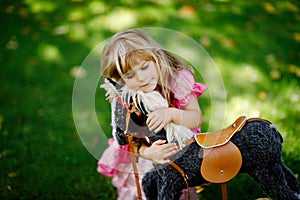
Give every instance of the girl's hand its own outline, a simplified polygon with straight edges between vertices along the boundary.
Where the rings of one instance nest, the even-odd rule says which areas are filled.
[[[146,122],[147,125],[150,130],[155,132],[156,133],[158,132],[168,124],[171,120],[171,118],[168,112],[168,109],[160,109],[155,111],[154,111],[148,114],[148,118]]]
[[[178,146],[174,143],[164,143],[167,141],[163,140],[157,140],[149,147],[143,148],[145,149],[140,149],[140,155],[144,158],[150,160],[151,160],[155,163],[162,164],[166,164],[170,162],[169,158],[175,154],[180,150]]]

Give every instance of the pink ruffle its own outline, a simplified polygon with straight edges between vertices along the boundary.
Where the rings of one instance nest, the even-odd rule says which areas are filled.
[[[135,179],[133,172],[133,168],[131,163],[125,163],[119,165],[119,169],[117,173],[113,176],[112,183],[117,189],[118,193],[118,200],[136,200],[137,198],[137,193]],[[147,172],[153,168],[152,162],[148,160],[145,160],[141,158],[139,158],[139,162],[137,164],[139,171],[139,176],[140,184],[141,184],[142,179],[146,172]],[[146,199],[142,190],[142,200],[147,200]]]
[[[185,69],[181,69],[175,73],[176,79],[176,81],[171,81],[170,84],[171,91],[173,92],[174,97],[174,101],[172,102],[177,108],[181,108],[181,107],[186,105],[190,100],[190,94],[194,94],[198,99],[207,89],[207,86],[203,84],[195,82],[194,75],[189,70]]]
[[[179,100],[175,99],[173,103],[174,103],[177,108],[181,108],[181,107],[186,105],[190,100],[190,98],[189,94],[191,93],[195,95],[197,99],[198,98],[203,94],[203,92],[207,90],[207,86],[200,83],[194,83],[193,89],[192,90],[188,95],[183,98]]]
[[[108,141],[109,145],[102,155],[98,162],[98,164],[97,171],[102,174],[108,177],[113,177],[117,172],[119,164],[125,163],[129,163],[130,162],[129,145],[123,145],[125,146],[118,145],[114,138],[110,138]]]
[[[207,89],[207,86],[203,84],[199,83],[194,83],[193,89],[192,93],[193,91],[193,94],[197,97],[195,98],[199,98]]]

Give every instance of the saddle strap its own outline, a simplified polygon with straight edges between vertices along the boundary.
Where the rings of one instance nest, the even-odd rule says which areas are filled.
[[[188,192],[188,200],[190,200],[190,194],[188,182],[188,177],[187,175],[181,167],[180,167],[175,163],[171,161],[170,164],[170,165],[178,171],[182,176],[186,185]],[[225,182],[223,183],[221,183],[222,196],[222,200],[226,200],[228,199],[227,190],[227,183]]]
[[[188,192],[188,200],[190,200],[190,194],[188,182],[188,177],[187,175],[182,168],[177,165],[177,164],[172,161],[169,163],[169,164],[179,172],[183,178],[187,188]]]
[[[227,183],[225,182],[226,183],[221,183],[222,196],[222,200],[227,200],[228,199],[227,190]]]

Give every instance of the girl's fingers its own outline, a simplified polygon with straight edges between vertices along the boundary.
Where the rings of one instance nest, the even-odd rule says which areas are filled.
[[[162,156],[165,158],[169,157],[173,155],[178,152],[179,149],[177,145],[173,143],[171,144],[167,144],[170,145],[166,147],[166,148],[161,151],[162,152]]]
[[[152,122],[151,120],[148,126],[148,128],[152,131],[156,129],[160,124],[157,120],[155,123],[153,119]]]
[[[148,126],[152,123],[151,122],[153,123],[155,116],[153,113],[149,113],[151,114],[148,114],[148,119],[147,117],[146,123]]]
[[[148,126],[149,130],[154,131],[156,133],[163,129],[166,124],[170,122],[170,119],[166,110],[167,109],[162,109],[164,110],[159,110],[152,112],[147,115],[146,125]]]
[[[162,119],[154,119],[150,121],[148,125],[149,130],[156,132],[156,133],[163,129],[165,125],[161,120]]]
[[[175,153],[176,155],[176,150],[171,150],[173,151],[170,151],[164,154],[163,157],[165,159],[166,159],[174,155]]]
[[[170,152],[170,148],[167,152],[162,153],[159,160],[158,159],[158,163],[163,164],[171,163],[170,162],[171,160],[169,158],[176,154],[178,151],[174,149],[173,148]]]
[[[159,145],[167,143],[166,142],[166,140],[160,140],[162,139],[158,140],[152,143],[155,144]]]
[[[150,130],[156,132],[154,133],[158,133],[163,127],[163,125],[158,123],[156,124],[154,124],[150,129],[149,127]]]
[[[168,159],[164,159],[166,160],[162,160],[158,163],[161,164],[166,164],[170,163],[170,160]]]
[[[159,120],[155,118],[157,117],[151,116],[149,116],[146,122],[149,127],[152,127],[155,123],[156,122]]]
[[[153,161],[160,164],[166,164],[170,162],[170,159],[168,159],[179,151],[179,147],[174,143],[169,143],[165,144],[166,141],[164,140],[157,140],[151,145],[157,145],[159,148],[156,149],[157,154],[153,157],[152,158]]]
[[[161,125],[157,127],[154,131],[156,133],[157,133],[164,128],[164,125],[163,124],[159,124]]]

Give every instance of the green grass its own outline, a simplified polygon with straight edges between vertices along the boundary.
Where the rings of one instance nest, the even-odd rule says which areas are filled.
[[[299,53],[300,33],[299,25],[300,15],[300,5],[298,1],[241,1],[237,0],[191,1],[113,1],[109,4],[102,1],[57,1],[22,0],[18,1],[1,1],[0,6],[1,23],[0,83],[1,88],[0,97],[0,199],[116,199],[117,195],[111,184],[111,180],[96,172],[97,160],[82,144],[73,121],[72,104],[72,95],[75,78],[71,74],[72,70],[81,65],[85,58],[93,48],[119,30],[138,27],[163,27],[182,32],[201,44],[215,61],[223,79],[227,94],[225,126],[240,115],[245,114],[250,117],[257,115],[275,122],[284,137],[283,150],[283,159],[299,178],[300,172],[299,122],[300,100],[300,57]],[[247,175],[240,175],[229,183],[229,199],[253,199],[265,196],[259,188]],[[109,105],[105,100],[103,91],[98,88],[95,97],[97,117],[105,135],[110,136],[110,118]],[[199,101],[204,117],[203,131],[207,131],[211,113],[211,99],[207,93]],[[220,192],[219,185],[208,185],[200,195],[201,199],[220,199],[220,193],[216,195],[214,191]],[[99,141],[98,146],[107,141]]]

